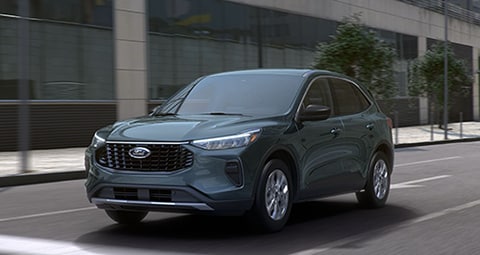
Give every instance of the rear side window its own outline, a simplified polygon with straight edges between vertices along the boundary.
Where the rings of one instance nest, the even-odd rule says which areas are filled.
[[[331,78],[330,83],[332,88],[334,103],[335,115],[349,115],[359,113],[365,110],[370,106],[370,102],[366,99],[365,95],[361,92],[357,86],[352,83],[345,80],[335,78]]]

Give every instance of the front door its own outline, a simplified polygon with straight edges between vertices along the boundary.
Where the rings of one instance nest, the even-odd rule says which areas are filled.
[[[343,126],[339,117],[333,116],[325,120],[311,121],[303,121],[300,125],[298,134],[305,152],[300,163],[300,188],[302,191],[301,198],[315,197],[319,195],[326,195],[338,192],[338,184],[342,170],[341,158],[343,157],[342,146],[338,143],[343,131]],[[332,101],[330,93],[330,89],[327,78],[317,78],[311,84],[302,102],[302,107],[306,107],[309,105],[321,105],[330,107],[333,114]]]

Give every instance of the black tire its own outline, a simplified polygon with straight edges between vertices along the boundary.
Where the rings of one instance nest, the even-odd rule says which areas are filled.
[[[134,224],[138,223],[144,219],[148,213],[149,212],[139,212],[129,211],[109,210],[105,210],[106,214],[113,220],[120,224]]]
[[[368,179],[364,190],[356,193],[357,199],[361,207],[370,209],[379,208],[385,206],[390,190],[390,182],[392,170],[391,165],[386,155],[383,152],[379,151],[374,154],[370,163],[368,175]]]
[[[287,165],[282,160],[274,159],[266,163],[263,169],[261,177],[260,177],[255,196],[255,201],[251,211],[247,216],[255,229],[266,233],[281,231],[288,220],[292,206],[293,194],[291,173]],[[270,206],[266,203],[270,200]]]

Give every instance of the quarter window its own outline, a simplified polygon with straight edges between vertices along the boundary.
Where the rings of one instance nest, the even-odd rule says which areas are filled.
[[[363,93],[353,84],[344,80],[332,78],[330,81],[331,85],[332,85],[335,110],[335,115],[349,115],[359,113],[365,110],[370,106],[370,102],[366,99]]]

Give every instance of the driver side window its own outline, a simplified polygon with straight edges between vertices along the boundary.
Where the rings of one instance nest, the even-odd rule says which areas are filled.
[[[320,105],[330,107],[331,111],[332,110],[332,106],[328,81],[326,78],[318,78],[312,82],[310,87],[304,99],[303,103],[303,107],[307,107],[309,105]]]

